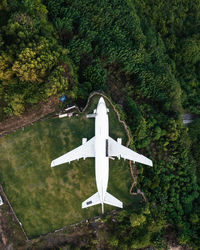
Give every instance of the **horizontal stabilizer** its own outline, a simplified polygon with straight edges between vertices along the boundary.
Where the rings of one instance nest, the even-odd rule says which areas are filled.
[[[107,192],[106,192],[104,200],[104,204],[105,203],[109,205],[115,206],[121,208],[123,208],[123,203],[119,200]]]
[[[83,202],[82,203],[82,208],[86,208],[91,206],[96,205],[101,203],[99,194],[98,192],[96,193],[89,198]]]

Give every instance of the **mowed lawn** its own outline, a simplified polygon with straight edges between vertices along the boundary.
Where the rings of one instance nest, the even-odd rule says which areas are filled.
[[[92,99],[86,113],[82,114],[77,117],[60,119],[58,118],[41,121],[16,132],[0,138],[0,181],[9,200],[15,211],[17,216],[22,223],[28,237],[33,238],[70,224],[82,221],[82,220],[93,217],[101,213],[101,207],[100,205],[81,210],[81,203],[97,191],[95,180],[95,167],[93,158],[76,161],[51,168],[50,164],[52,160],[73,149],[82,143],[82,137],[91,138],[95,133],[94,129],[95,119],[86,119],[85,114],[92,112],[96,106],[100,96],[95,96]],[[135,201],[129,193],[129,189],[131,184],[131,179],[128,166],[128,161],[115,159],[110,161],[110,171],[108,189],[110,193],[123,202],[125,206]],[[122,142],[125,144],[127,139],[123,127],[119,124],[115,113],[108,103],[106,104],[109,109],[110,135],[116,140],[118,136],[123,138]],[[114,207],[106,205],[105,212],[111,211]]]

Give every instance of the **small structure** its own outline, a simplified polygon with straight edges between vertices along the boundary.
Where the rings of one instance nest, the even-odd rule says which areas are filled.
[[[66,101],[66,97],[67,96],[63,95],[58,99],[62,102]]]
[[[72,109],[76,108],[75,104],[74,106],[69,107],[64,110],[67,111],[68,111]]]
[[[0,197],[0,206],[4,204],[4,203],[1,196]]]
[[[190,114],[182,114],[182,120],[184,125],[186,125],[193,122],[194,118],[195,118],[194,115]]]
[[[60,113],[59,118],[69,117],[72,117],[73,115],[73,113],[67,113],[63,114],[61,114]]]

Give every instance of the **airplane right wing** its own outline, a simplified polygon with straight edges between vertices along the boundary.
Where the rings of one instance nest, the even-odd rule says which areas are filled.
[[[95,136],[88,141],[82,145],[67,153],[59,157],[51,162],[51,167],[55,167],[55,166],[69,162],[69,163],[74,160],[82,158],[93,157],[95,157],[95,149],[94,145],[95,141]]]
[[[112,195],[107,192],[106,191],[104,199],[104,203],[114,206],[121,208],[123,208],[123,203]]]
[[[110,137],[108,139],[108,153],[109,157],[121,157],[125,159],[132,160],[132,161],[141,163],[146,165],[153,166],[153,164],[151,160],[144,156],[135,152],[132,150],[122,145]]]

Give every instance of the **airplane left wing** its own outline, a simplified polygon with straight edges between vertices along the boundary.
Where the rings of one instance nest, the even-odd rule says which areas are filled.
[[[94,137],[82,145],[67,153],[52,161],[51,163],[51,167],[55,167],[55,166],[69,162],[69,163],[74,160],[82,158],[93,157],[95,157],[95,137]]]
[[[115,156],[120,158],[121,157],[128,160],[132,160],[132,161],[141,163],[146,165],[153,166],[153,164],[151,160],[144,156],[135,152],[132,150],[122,145],[110,137],[109,136],[108,143],[108,153],[109,157],[113,157]]]

